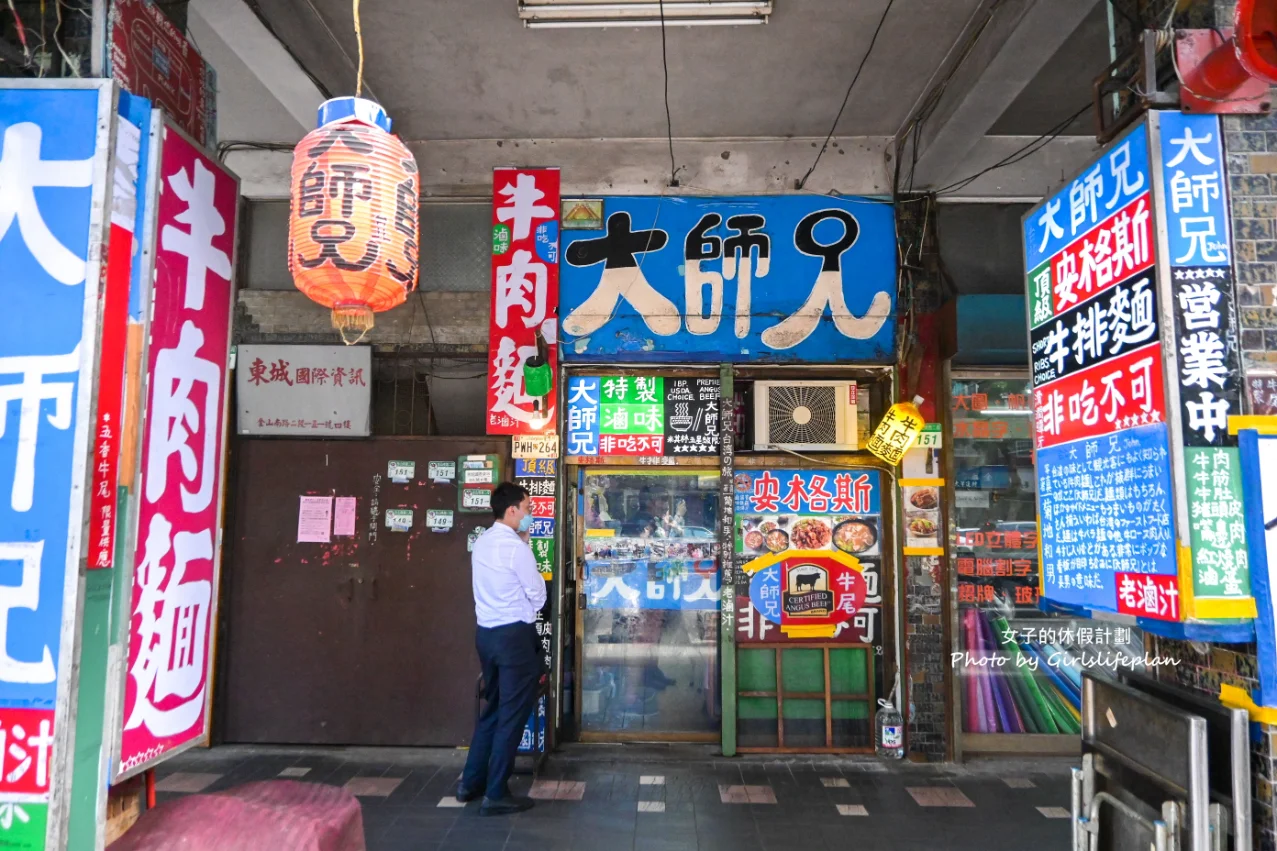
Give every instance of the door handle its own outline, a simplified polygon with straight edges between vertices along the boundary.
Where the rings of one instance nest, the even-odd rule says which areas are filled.
[[[346,590],[345,599],[348,603],[353,601],[354,591],[354,585],[355,581],[353,577],[338,585],[340,590],[344,586]]]
[[[374,576],[374,578],[370,579],[370,600],[378,600],[377,591],[377,580]]]

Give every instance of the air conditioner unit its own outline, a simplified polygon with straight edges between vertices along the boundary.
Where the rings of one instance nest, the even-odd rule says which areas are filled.
[[[815,451],[851,451],[857,449],[857,384],[853,381],[799,381],[793,382],[759,381],[754,384],[755,430],[755,450],[775,448]]]

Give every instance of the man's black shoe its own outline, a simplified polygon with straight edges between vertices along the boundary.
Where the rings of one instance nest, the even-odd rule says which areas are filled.
[[[466,791],[463,786],[458,785],[455,796],[457,801],[463,803],[467,803],[479,799],[483,795],[482,791]]]
[[[530,798],[512,796],[495,801],[485,797],[480,809],[480,816],[491,816],[508,815],[522,812],[532,809],[536,803]]]

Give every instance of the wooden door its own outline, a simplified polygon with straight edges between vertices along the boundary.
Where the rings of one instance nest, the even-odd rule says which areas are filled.
[[[479,665],[473,647],[474,619],[466,536],[475,525],[490,526],[490,515],[454,515],[454,529],[442,534],[425,530],[428,508],[456,509],[456,485],[434,485],[427,476],[429,461],[454,461],[462,454],[499,454],[504,470],[508,441],[479,438],[383,438],[363,441],[242,440],[238,450],[235,524],[230,530],[223,599],[229,613],[222,647],[223,740],[229,742],[373,745],[462,745],[468,742],[473,720],[473,691]],[[356,498],[355,536],[333,538],[330,544],[297,544],[299,497],[307,495]],[[412,531],[392,533],[383,524],[386,509],[413,509]],[[386,465],[391,461],[416,461],[416,477],[408,485],[389,482]],[[378,503],[376,540],[368,536],[374,492]]]

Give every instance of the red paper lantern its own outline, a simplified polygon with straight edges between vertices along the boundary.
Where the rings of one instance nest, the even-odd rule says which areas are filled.
[[[332,310],[332,322],[348,345],[359,341],[374,326],[374,314],[399,306],[416,287],[419,263],[419,177],[414,157],[398,138],[389,133],[390,121],[379,105],[354,97],[328,100],[319,110],[319,126],[295,147],[292,169],[288,264],[296,287],[314,301]]]

